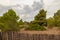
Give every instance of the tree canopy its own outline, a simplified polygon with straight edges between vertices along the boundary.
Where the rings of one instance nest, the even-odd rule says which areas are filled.
[[[53,26],[55,26],[54,22],[54,18],[51,17],[47,19],[47,24],[48,28],[53,28]]]
[[[39,13],[35,16],[33,22],[32,20],[28,28],[26,29],[31,30],[47,30],[43,27],[46,25],[46,11],[43,9],[39,11]]]
[[[55,26],[60,26],[60,10],[59,10],[54,14]]]
[[[14,11],[11,9],[8,10],[8,11],[3,14],[4,15],[0,17],[0,27],[1,31],[14,31],[19,30],[19,26],[18,22],[19,18],[16,14],[15,11]]]
[[[42,26],[46,25],[46,12],[43,8],[42,10],[40,10],[38,14],[34,17],[34,22],[38,23],[41,27]]]

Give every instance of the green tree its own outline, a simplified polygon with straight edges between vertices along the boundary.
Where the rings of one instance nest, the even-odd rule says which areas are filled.
[[[56,26],[60,27],[60,10],[59,10],[54,14],[55,26]]]
[[[19,18],[16,14],[12,9],[9,9],[7,13],[6,11],[3,15],[3,16],[0,17],[0,29],[3,31],[15,31],[19,30],[19,26],[18,22]]]
[[[54,18],[51,17],[47,19],[47,27],[49,28],[53,28],[54,26]]]
[[[46,12],[43,8],[42,10],[40,10],[38,14],[34,17],[34,21],[33,22],[37,23],[41,26],[45,26],[46,24]]]
[[[46,30],[44,26],[46,26],[46,12],[43,8],[42,10],[40,10],[38,14],[35,16],[33,21],[31,21],[29,25],[26,29],[29,30]]]

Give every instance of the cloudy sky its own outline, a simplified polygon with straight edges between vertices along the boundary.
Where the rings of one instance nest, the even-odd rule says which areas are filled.
[[[43,9],[47,10],[47,18],[53,16],[54,15],[54,11],[55,13],[59,8],[60,10],[60,0],[0,0],[0,15],[1,15],[9,9],[12,8],[15,12],[16,10],[17,15],[21,17],[19,18],[21,18],[25,21],[29,21],[33,20],[33,17],[37,14],[40,9],[45,8]]]

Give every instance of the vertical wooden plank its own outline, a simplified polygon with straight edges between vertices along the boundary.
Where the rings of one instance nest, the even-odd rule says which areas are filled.
[[[2,32],[2,40],[8,40],[7,37],[7,32]]]
[[[0,40],[2,40],[2,32],[0,32]]]
[[[8,40],[12,40],[12,32],[8,31],[10,32],[6,32],[8,33]]]

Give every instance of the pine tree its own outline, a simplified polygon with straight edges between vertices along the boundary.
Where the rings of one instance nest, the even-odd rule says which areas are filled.
[[[40,10],[38,14],[34,17],[34,22],[40,24],[38,25],[42,26],[46,25],[46,12],[43,8],[42,10]]]

